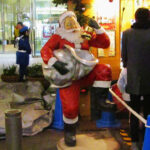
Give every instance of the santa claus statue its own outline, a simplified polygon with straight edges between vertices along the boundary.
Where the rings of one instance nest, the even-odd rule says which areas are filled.
[[[91,19],[88,25],[95,30],[95,34],[88,40],[83,38],[82,35],[83,32],[79,24],[75,15],[73,11],[67,11],[61,15],[59,20],[60,26],[56,31],[56,34],[52,35],[51,37],[43,47],[41,51],[41,55],[45,64],[51,69],[56,71],[58,71],[48,76],[54,79],[51,81],[56,81],[57,85],[59,88],[60,96],[62,103],[63,110],[64,130],[64,138],[66,145],[71,146],[76,146],[76,125],[78,121],[79,99],[80,93],[80,89],[88,86],[92,86],[92,95],[93,95],[97,105],[97,109],[106,110],[114,110],[114,103],[109,102],[107,99],[108,94],[108,90],[110,86],[112,77],[111,70],[110,66],[105,64],[99,64],[95,59],[84,61],[84,56],[87,60],[86,53],[82,56],[81,60],[75,53],[81,54],[82,51],[89,53],[89,47],[104,48],[108,48],[110,44],[109,38],[105,31],[95,20]],[[66,79],[70,73],[72,71],[72,79],[69,78],[69,83]],[[84,65],[84,72],[87,73],[82,73],[82,66],[78,64],[79,62]],[[85,71],[86,65],[89,67],[88,72]],[[73,59],[71,58],[70,53],[74,54]],[[70,51],[72,51],[68,53],[65,47]],[[59,81],[60,78],[62,78],[63,82]],[[70,66],[73,68],[69,70]],[[74,61],[74,57],[76,60],[78,61]],[[72,70],[76,70],[75,72]],[[58,75],[59,73],[60,77]]]

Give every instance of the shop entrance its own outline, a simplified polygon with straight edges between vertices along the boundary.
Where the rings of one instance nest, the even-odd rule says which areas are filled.
[[[30,18],[31,10],[31,5],[30,0],[28,0],[28,4],[25,0],[1,0],[0,3],[0,38],[0,53],[15,53],[17,49],[14,45],[14,39],[15,35],[14,36],[15,27],[18,21],[25,21],[25,19]]]
[[[17,22],[21,21],[25,25],[29,27],[30,31],[30,42],[32,49],[32,55],[35,56],[39,56],[40,54],[40,50],[45,43],[49,38],[55,31],[55,30],[58,25],[58,19],[61,13],[62,13],[66,10],[66,6],[61,6],[55,7],[51,0],[5,0],[0,0],[0,53],[6,53],[14,54],[18,48],[14,46],[14,42],[15,34],[13,34],[18,32],[15,29]]]

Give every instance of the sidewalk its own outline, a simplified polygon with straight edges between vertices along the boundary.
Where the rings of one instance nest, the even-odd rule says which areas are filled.
[[[10,66],[16,64],[16,54],[0,54],[0,74],[2,74],[2,71],[4,67]],[[30,65],[37,63],[42,63],[42,58],[40,57],[32,57],[30,54]]]

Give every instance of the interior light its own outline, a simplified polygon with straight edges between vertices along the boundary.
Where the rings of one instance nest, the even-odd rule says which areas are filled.
[[[79,91],[82,93],[86,93],[88,90],[84,88]]]
[[[108,18],[112,18],[115,14],[115,4],[113,0],[95,0],[94,4],[93,5],[93,6],[96,16],[107,17]]]

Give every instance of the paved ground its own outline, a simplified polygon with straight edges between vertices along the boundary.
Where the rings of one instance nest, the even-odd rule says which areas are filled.
[[[50,129],[45,129],[44,131],[35,136],[31,137],[23,137],[23,149],[21,150],[57,150],[56,145],[56,144],[63,136],[63,131],[61,131]],[[102,137],[108,135],[108,133],[112,135],[120,145],[120,150],[129,150],[129,147],[125,144],[124,143],[120,134],[120,129],[115,129],[117,130],[112,129],[106,130],[95,130],[95,126],[94,128],[89,126],[89,121],[88,123],[84,122],[81,122],[79,126],[78,133],[78,134],[83,133],[87,134],[93,132],[96,136],[100,136]],[[15,64],[16,58],[15,54],[1,54],[0,57],[0,74],[2,73],[2,69],[4,66],[8,66],[14,64]],[[40,57],[38,58],[33,58],[31,57],[30,65],[34,64],[35,63],[42,63],[42,61]],[[0,140],[0,150],[6,150],[6,141],[4,140]],[[121,124],[123,124],[123,128],[128,129],[128,121],[127,119]],[[93,122],[91,126],[94,126]],[[85,128],[86,125],[86,130]]]
[[[63,131],[56,130],[52,129],[45,129],[44,131],[32,137],[23,137],[23,149],[21,150],[57,150],[56,145],[59,140],[63,137]],[[85,122],[81,122],[78,128],[78,134],[87,134],[92,133],[95,137],[96,138],[101,138],[112,137],[118,142],[120,146],[119,150],[129,150],[129,146],[127,146],[122,139],[121,135],[120,134],[120,129],[101,129],[93,131],[87,130],[89,131],[82,131],[83,128],[81,127],[87,125],[87,123]],[[6,141],[4,140],[0,140],[0,150],[6,150]]]
[[[45,130],[37,135],[32,137],[23,137],[23,145],[22,143],[23,149],[21,150],[57,150],[56,145],[57,141],[61,138],[63,137],[63,132],[61,131],[46,129],[48,130]],[[0,143],[0,150],[6,150],[6,142],[5,140],[1,140]]]
[[[23,140],[23,149],[21,150],[57,150],[56,145],[59,140],[63,137],[63,133],[64,132],[55,130],[49,129],[48,129],[44,131],[43,132],[38,134],[38,135],[31,137],[24,137]],[[115,135],[116,141],[120,144],[120,149],[117,150],[129,150],[129,147],[121,142],[119,141],[121,141],[120,137],[118,137],[119,139],[116,138],[118,135],[120,136],[118,131],[113,131]],[[100,131],[96,132],[92,131],[93,132],[82,132],[82,134],[85,133],[85,134],[92,133],[96,135],[94,136],[101,137],[99,136],[103,137],[104,135],[107,136],[108,132],[107,130],[107,132],[103,131],[102,132]],[[1,140],[0,143],[0,150],[6,150],[6,142],[5,140]],[[111,133],[110,131],[109,133]]]

